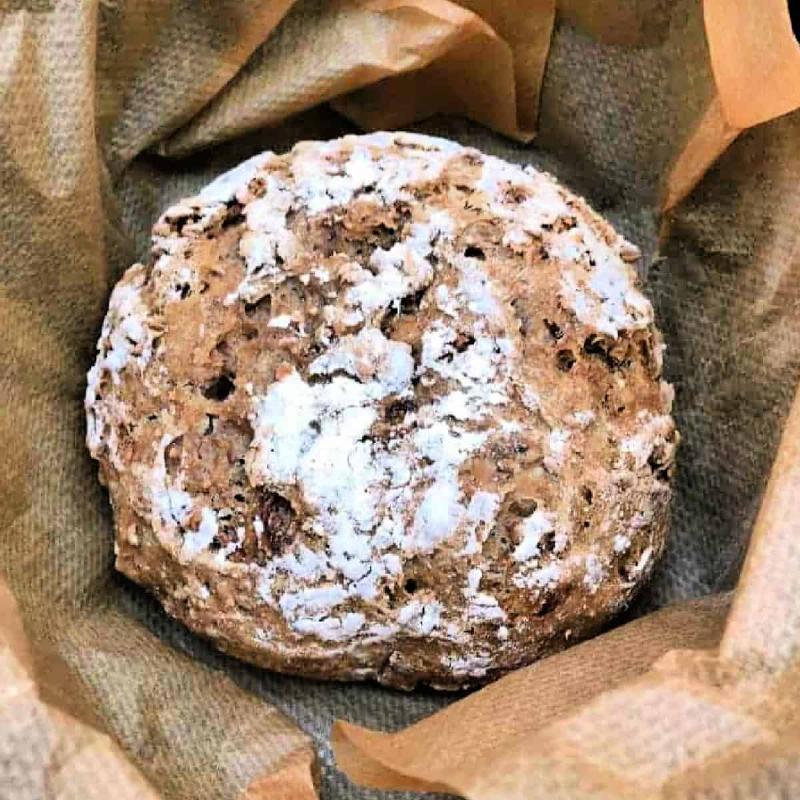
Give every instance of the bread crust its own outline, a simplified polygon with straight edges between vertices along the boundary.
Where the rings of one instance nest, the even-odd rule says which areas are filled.
[[[406,133],[382,133],[298,144],[288,155],[261,154],[166,211],[154,227],[150,263],[131,266],[113,291],[86,392],[87,442],[114,505],[117,568],[157,595],[169,613],[231,654],[270,669],[329,679],[372,679],[404,689],[421,683],[448,690],[485,682],[596,632],[642,585],[663,548],[677,435],[671,415],[672,390],[661,380],[663,344],[631,266],[639,253],[585,204],[544,172],[518,167],[442,139]]]

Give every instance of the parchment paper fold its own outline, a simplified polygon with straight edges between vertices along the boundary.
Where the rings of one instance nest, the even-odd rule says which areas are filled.
[[[800,404],[789,414],[800,370],[800,53],[783,0],[735,5],[718,0],[534,0],[524,3],[478,0],[129,0],[18,0],[0,4],[0,624],[0,799],[110,797],[269,800],[381,796],[381,791],[356,787],[336,768],[330,743],[332,722],[339,764],[355,781],[375,787],[455,791],[472,798],[771,797],[800,795],[798,724],[800,624]],[[300,139],[334,137],[357,128],[414,127],[550,170],[589,200],[645,250],[642,272],[667,340],[667,370],[678,391],[676,413],[684,436],[670,550],[625,626],[462,699],[426,693],[404,695],[368,686],[326,685],[263,673],[227,659],[168,619],[154,601],[114,574],[110,508],[83,445],[82,390],[110,288],[126,266],[147,253],[149,226],[163,207],[254,152],[286,149]]]

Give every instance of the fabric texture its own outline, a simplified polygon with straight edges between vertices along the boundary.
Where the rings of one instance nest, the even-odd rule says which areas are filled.
[[[602,12],[581,16],[573,1],[552,32],[554,5],[538,0],[531,12],[502,3],[393,0],[267,2],[175,0],[125,2],[21,0],[0,5],[0,444],[0,569],[17,605],[20,627],[10,634],[10,609],[0,625],[0,798],[83,796],[77,787],[164,798],[312,798],[316,780],[323,798],[384,798],[382,791],[356,787],[334,766],[330,730],[338,717],[369,728],[397,731],[460,699],[423,690],[408,695],[368,685],[317,683],[260,671],[229,659],[166,617],[155,600],[114,572],[110,507],[84,445],[83,393],[110,288],[126,267],[147,252],[150,225],[164,207],[255,152],[287,149],[300,139],[328,138],[366,126],[392,125],[450,137],[515,162],[543,167],[586,198],[646,253],[641,270],[667,340],[666,373],[677,389],[675,416],[683,436],[670,543],[655,576],[628,616],[734,588],[800,372],[800,112],[790,113],[741,133],[686,199],[678,201],[739,129],[700,150],[688,151],[718,99],[699,1],[639,0],[622,16],[629,35],[606,35]],[[706,632],[664,646],[715,647],[727,604],[718,598]],[[472,797],[517,797],[512,788],[472,785]],[[679,186],[672,212],[661,214],[669,186]],[[776,704],[796,683],[769,696]],[[707,735],[725,738],[711,719]],[[456,80],[475,91],[454,91]]]

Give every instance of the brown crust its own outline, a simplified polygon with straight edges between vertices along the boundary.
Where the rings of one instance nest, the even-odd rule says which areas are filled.
[[[269,669],[332,679],[374,679],[403,689],[421,683],[447,689],[481,683],[594,633],[634,596],[663,548],[677,433],[670,417],[671,391],[661,381],[661,345],[649,304],[634,287],[634,249],[586,206],[547,177],[429,137],[382,134],[300,146],[285,156],[263,155],[225,183],[169,209],[156,224],[151,262],[130,268],[114,291],[87,392],[88,440],[115,508],[117,568],[155,593],[168,612],[224,650]],[[377,517],[345,496],[337,517],[319,498],[340,496],[344,477],[313,473],[309,448],[322,443],[334,418],[366,425],[354,441],[370,465],[403,462],[412,475],[405,490],[360,474],[343,451],[338,469],[352,471],[353,491],[368,491]],[[271,408],[289,384],[286,420],[302,416],[301,398],[324,405],[338,386],[364,398],[281,435]],[[352,549],[367,542],[368,579],[354,573]],[[442,534],[438,521],[453,485],[452,529]],[[302,178],[325,170],[330,177],[319,186]],[[464,450],[455,460],[441,453],[455,442]],[[398,524],[392,538],[379,533],[388,520]],[[433,497],[433,518],[420,510]],[[389,253],[402,255],[394,273]],[[445,443],[430,438],[444,429]]]

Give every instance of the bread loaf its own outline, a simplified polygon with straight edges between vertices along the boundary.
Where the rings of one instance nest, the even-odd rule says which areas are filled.
[[[406,133],[381,133],[299,144],[287,155],[260,154],[166,211],[155,226],[149,263],[131,266],[114,289],[86,391],[87,441],[114,504],[117,568],[156,594],[168,612],[227,652],[270,669],[333,679],[375,679],[390,686],[456,688],[484,682],[591,634],[628,603],[648,575],[664,544],[676,434],[670,414],[672,391],[661,379],[663,347],[649,302],[635,286],[636,250],[585,204],[544,173],[510,164],[442,139]]]

